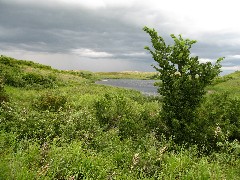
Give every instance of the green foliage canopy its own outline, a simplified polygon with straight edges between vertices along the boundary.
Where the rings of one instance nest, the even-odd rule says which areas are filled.
[[[191,124],[194,124],[195,110],[199,105],[205,93],[205,87],[211,83],[215,77],[219,75],[221,66],[220,62],[224,59],[220,57],[214,65],[210,62],[204,63],[199,62],[198,56],[192,57],[190,51],[192,45],[197,42],[195,40],[183,39],[181,35],[178,37],[172,34],[171,36],[174,41],[174,45],[167,45],[162,37],[153,29],[144,26],[143,30],[150,35],[153,49],[146,47],[144,48],[152,54],[153,59],[157,62],[159,67],[155,66],[153,67],[160,73],[159,77],[162,82],[159,89],[159,93],[163,96],[162,117],[167,126],[166,132],[170,135],[174,135],[179,141],[192,141],[190,134],[195,130]]]

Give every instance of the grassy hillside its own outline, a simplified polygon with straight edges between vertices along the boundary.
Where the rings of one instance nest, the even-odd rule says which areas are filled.
[[[230,74],[222,77],[216,80],[216,84],[215,82],[214,86],[209,87],[209,90],[211,90],[215,92],[222,93],[227,92],[232,96],[240,97],[240,71],[236,71],[236,72]]]
[[[155,72],[147,72],[131,71],[125,71],[121,72],[101,72],[95,73],[99,78],[104,79],[141,79],[145,80],[150,79],[156,79],[157,77],[157,73]]]
[[[161,98],[143,96],[141,92],[94,84],[95,80],[101,78],[113,78],[112,73],[93,73],[85,71],[61,71],[42,65],[27,61],[19,61],[10,57],[0,56],[0,63],[0,179],[142,179],[240,179],[240,143],[240,110],[239,89],[237,85],[240,81],[240,74],[237,72],[226,77],[216,80],[214,85],[207,90],[211,92],[206,97],[198,111],[199,116],[197,120],[199,131],[193,132],[196,136],[196,142],[189,144],[179,144],[174,141],[174,137],[166,139],[164,134],[167,127],[161,120]],[[129,74],[123,76],[139,78],[149,77],[149,74]],[[220,94],[229,89],[229,94]]]

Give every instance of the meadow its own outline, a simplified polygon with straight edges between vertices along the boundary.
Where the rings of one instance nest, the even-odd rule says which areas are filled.
[[[54,69],[48,66],[4,56],[0,56],[0,179],[67,179],[71,180],[84,179],[173,179],[240,179],[240,71],[215,79],[213,85],[207,88],[207,92],[201,105],[197,110],[197,124],[193,133],[196,141],[189,143],[177,143],[174,137],[166,137],[166,125],[161,120],[161,97],[144,96],[138,91],[95,84],[95,81],[104,78],[125,78],[152,79],[157,77],[156,73],[125,72],[119,73],[96,73],[85,71],[62,71]]]

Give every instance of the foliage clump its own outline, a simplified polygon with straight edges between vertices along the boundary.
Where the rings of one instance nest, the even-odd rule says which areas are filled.
[[[49,74],[44,74],[44,75],[40,73],[24,71],[24,68],[28,67],[29,68],[37,68],[41,70],[51,70],[51,67],[46,66],[31,62],[32,61],[22,61],[16,60],[10,57],[2,56],[1,54],[0,59],[0,76],[2,76],[6,85],[12,86],[15,87],[19,87],[31,89],[35,89],[52,88],[56,87],[58,83],[56,77],[53,73]]]
[[[5,91],[4,86],[3,80],[0,76],[0,106],[3,102],[7,102],[9,98]]]
[[[219,75],[221,66],[220,63],[224,58],[219,58],[214,66],[211,62],[204,63],[200,63],[198,56],[191,56],[190,50],[195,41],[187,39],[183,39],[181,35],[178,37],[171,35],[171,36],[174,41],[174,45],[167,45],[162,37],[153,29],[144,26],[144,31],[150,35],[152,44],[153,50],[148,47],[144,47],[152,54],[153,59],[159,64],[153,67],[160,73],[159,76],[161,83],[159,87],[159,94],[163,96],[162,115],[162,119],[166,124],[165,133],[170,136],[173,135],[178,142],[194,142],[192,135],[194,131],[194,123],[197,121],[195,117],[196,113],[195,109],[199,106],[204,94],[206,93],[205,88],[208,85]]]
[[[55,92],[48,92],[43,94],[38,98],[38,100],[34,102],[33,106],[40,110],[41,110],[58,111],[63,108],[64,108],[67,102],[67,97],[63,95],[58,94]]]
[[[129,137],[133,138],[140,137],[144,136],[147,132],[154,131],[156,127],[159,122],[159,113],[158,104],[151,102],[153,103],[140,104],[133,100],[124,96],[123,94],[118,94],[113,93],[109,94],[106,94],[101,98],[96,101],[94,106],[96,110],[96,116],[100,124],[105,130],[109,130],[113,128],[119,128],[119,136],[122,138],[129,138]]]

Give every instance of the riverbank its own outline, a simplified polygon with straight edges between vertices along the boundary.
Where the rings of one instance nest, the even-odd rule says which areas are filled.
[[[125,71],[121,72],[99,72],[93,73],[101,79],[133,79],[150,80],[157,79],[157,77],[158,73],[156,72],[148,72],[132,71]]]

